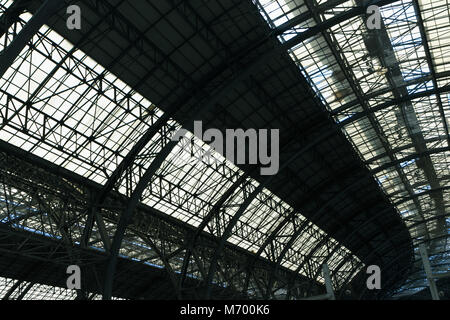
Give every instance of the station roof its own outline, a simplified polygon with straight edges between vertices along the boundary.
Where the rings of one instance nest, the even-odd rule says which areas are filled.
[[[223,195],[241,179],[224,206],[220,222],[209,222],[204,230],[218,238],[250,193],[262,185],[262,189],[240,217],[227,242],[321,282],[320,267],[325,261],[329,264],[337,287],[349,281],[368,264],[381,264],[397,286],[411,270],[412,246],[426,242],[436,264],[445,269],[448,256],[448,173],[449,138],[446,113],[449,107],[448,88],[448,4],[440,1],[379,1],[383,20],[381,30],[367,30],[358,1],[257,1],[139,2],[110,0],[106,1],[80,1],[84,23],[81,31],[67,30],[64,14],[53,18],[41,30],[0,80],[0,102],[7,107],[1,111],[0,139],[106,187],[120,165],[150,131],[155,131],[133,157],[129,170],[114,185],[114,189],[127,197],[157,156],[180,126],[192,130],[193,120],[201,120],[205,128],[263,128],[280,129],[280,172],[268,182],[254,166],[238,166],[213,151],[215,163],[194,162],[181,143],[174,148],[162,163],[141,197],[141,203],[198,228]],[[41,1],[26,1],[27,8],[15,26],[24,25],[40,5]],[[195,140],[194,153],[211,148],[189,132],[184,140]],[[0,45],[4,47],[14,36],[16,29],[3,34]],[[13,1],[2,1],[0,10],[6,11]]]

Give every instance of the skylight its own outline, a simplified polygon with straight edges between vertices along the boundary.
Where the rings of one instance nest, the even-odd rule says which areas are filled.
[[[0,81],[0,103],[5,106],[1,111],[0,139],[84,177],[103,185],[118,165],[139,139],[163,114],[161,110],[107,71],[107,66],[101,66],[45,25],[15,61]],[[190,161],[188,152],[178,145],[166,159],[142,196],[142,203],[184,222],[197,227],[221,196],[243,173],[229,161],[213,151],[213,155],[218,161],[214,165]],[[254,200],[240,219],[228,242],[255,253],[292,208],[265,188]],[[302,224],[306,226],[305,231],[293,244],[282,261],[282,265],[294,271],[321,240],[327,237],[326,233],[298,214],[281,229],[282,234],[292,235],[297,225]],[[179,128],[179,124],[171,119],[140,153],[129,173],[131,180],[123,179],[118,191],[129,196],[129,190],[136,185],[162,147]],[[317,271],[325,261],[333,272],[342,272],[342,279],[336,279],[338,285],[348,276],[345,272],[357,272],[360,261],[347,249],[331,239],[331,247],[321,246],[312,254],[310,266]],[[239,187],[230,198],[222,214],[220,223],[210,222],[205,231],[218,236],[223,232],[220,227],[226,225],[237,210],[236,203],[242,203],[245,189]],[[141,240],[135,239],[120,253],[139,260],[146,248]],[[184,138],[193,139],[197,148],[211,151],[210,147],[189,133]],[[0,40],[0,51],[12,40],[14,31],[10,30]],[[290,238],[280,237],[275,240],[276,250],[280,252]],[[259,184],[250,178],[246,187],[253,191]],[[30,19],[31,15],[25,12],[21,17],[22,26]],[[327,262],[323,253],[329,249],[334,253]],[[306,275],[306,265],[299,272]],[[268,253],[264,250],[261,257],[268,257]],[[36,231],[39,222],[36,217]],[[330,75],[325,70],[323,76]],[[19,195],[15,201],[20,201]]]

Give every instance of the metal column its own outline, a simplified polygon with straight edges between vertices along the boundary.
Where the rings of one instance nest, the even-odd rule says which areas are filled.
[[[432,297],[433,300],[440,300],[436,284],[432,272],[426,248],[424,244],[421,244],[419,248],[420,253],[424,267],[428,282]]]
[[[332,285],[332,283],[329,269],[327,264],[324,264],[322,269],[324,278],[325,280],[325,284],[327,292],[327,293],[329,296],[329,300],[335,300],[335,297]]]
[[[324,264],[322,268],[323,278],[324,276],[325,281],[325,285],[327,293],[325,294],[320,295],[306,298],[300,300],[336,300],[335,297],[332,284],[329,268],[327,264]]]

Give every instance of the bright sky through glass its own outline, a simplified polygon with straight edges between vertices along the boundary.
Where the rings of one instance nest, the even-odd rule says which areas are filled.
[[[409,95],[435,88],[431,79],[431,68],[427,61],[416,14],[412,1],[402,0],[381,8],[382,18],[394,52],[385,63],[399,67],[402,76],[388,80],[386,68],[368,51],[365,41],[367,30],[361,17],[356,17],[331,28],[331,41],[350,72],[361,96],[367,96],[366,107],[371,108],[395,98],[392,86],[401,87],[405,86]],[[422,135],[428,150],[449,147],[436,95],[430,95],[423,98],[412,99],[410,108],[406,109],[410,129],[401,118],[398,104],[374,113],[372,120],[365,117],[351,122],[342,129],[368,168],[374,171],[381,166],[406,157],[417,152],[409,132]],[[335,112],[335,121],[339,123],[364,110],[330,47],[323,32],[290,49],[291,56],[318,94],[330,112]],[[392,166],[375,174],[379,184],[398,209],[408,226],[415,243],[424,239],[424,232],[436,232],[438,226],[434,218],[438,213],[431,195],[425,194],[407,201],[401,200],[431,189],[429,178],[413,159],[401,163],[399,167]],[[434,68],[437,75],[437,83],[439,87],[449,84],[450,54],[450,17],[448,0],[419,0],[419,4]],[[255,0],[269,24],[276,27],[309,9],[302,0]],[[450,186],[449,151],[435,153],[430,156],[437,181],[443,186]],[[440,253],[436,272],[449,266],[448,253],[450,247],[446,237],[433,250]],[[353,0],[344,2],[340,5],[319,15],[322,22],[353,7],[357,4]],[[312,17],[281,35],[280,40],[284,42],[297,32],[313,27],[318,22]],[[447,123],[450,122],[449,96],[443,93],[441,97]],[[443,191],[443,203],[450,203],[449,191]],[[448,235],[450,224],[441,231]],[[388,149],[392,152],[394,158],[388,157]],[[313,1],[320,5],[327,1]],[[425,220],[429,222],[417,223]]]
[[[45,25],[33,39],[34,49],[27,47],[0,80],[0,104],[7,106],[6,124],[0,125],[0,139],[100,184],[104,184],[117,166],[140,138],[163,113],[155,106],[79,50],[73,50],[73,45]],[[220,165],[210,165],[193,161],[187,151],[179,144],[164,162],[142,197],[142,202],[191,225],[198,226],[220,197],[243,172],[216,152],[212,153]],[[255,253],[271,233],[293,208],[265,188],[251,204],[240,219],[236,230],[241,226],[250,229],[251,239],[234,231],[228,242]],[[327,234],[313,224],[305,222],[305,218],[299,212],[293,221],[288,221],[279,234],[292,235],[296,225],[306,223],[305,231],[294,243],[282,261],[282,265],[293,270],[297,269],[299,263]],[[327,263],[333,272],[343,262],[339,269],[343,275],[360,261],[346,249],[331,238],[331,247],[321,246],[311,257],[313,268],[320,270],[326,251],[336,249]],[[137,184],[140,178],[161,148],[161,141],[170,137],[158,133],[138,156],[131,173],[133,187]],[[127,256],[138,257],[144,249],[143,244],[137,240],[133,243],[127,243]],[[225,225],[238,210],[236,206],[228,205],[222,214]],[[210,147],[188,133],[185,139],[194,139],[197,148],[210,152]],[[241,203],[244,198],[244,191],[239,187],[231,198],[233,203]],[[205,230],[219,237],[221,232],[212,221]],[[275,241],[280,249],[286,244],[290,237],[279,237]],[[165,128],[174,132],[180,127],[175,121],[170,121]],[[30,14],[21,14],[22,25],[31,18]],[[118,190],[126,195],[126,186],[124,181]],[[249,187],[255,189],[259,184],[252,179]],[[0,51],[6,40],[0,38]],[[306,268],[299,272],[306,275]],[[261,256],[267,257],[266,249]],[[199,209],[193,211],[193,206]]]

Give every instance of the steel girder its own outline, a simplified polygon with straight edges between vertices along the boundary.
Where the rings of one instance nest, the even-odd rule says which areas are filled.
[[[151,232],[144,226],[154,226],[151,228],[156,228],[155,231],[159,230],[160,233],[163,229],[160,222],[157,222],[159,218],[156,217],[152,218],[155,221],[153,222],[148,221],[151,216],[143,216],[142,213],[143,208],[140,206],[138,206],[137,211],[137,215],[130,230],[140,229],[144,233],[149,234],[153,242],[153,243],[161,241],[159,237],[164,237],[164,233],[157,236],[158,233]],[[161,247],[160,254],[163,254],[168,261],[172,264],[178,259],[186,248],[184,248],[184,244],[182,240],[185,235],[189,232],[195,232],[195,228],[189,229],[182,231],[172,238],[177,242],[176,246],[169,250],[168,247]],[[235,248],[233,250],[228,244],[226,250],[226,254],[221,260],[220,264],[221,266],[224,262],[230,273],[232,269],[230,263],[234,263],[239,262],[240,266],[235,269],[240,270],[246,263],[251,256],[249,253],[245,253],[242,257],[244,250]],[[213,252],[214,245],[216,240],[208,240],[205,235],[201,235],[200,241],[205,246],[201,247],[197,247],[195,254],[196,256],[196,260],[200,260],[202,264],[208,262]],[[82,208],[86,205],[81,203],[77,205],[79,212],[78,210],[77,218],[73,217],[72,221],[64,224],[69,227],[70,233],[73,234],[73,229],[77,224],[78,228],[83,226],[85,217],[82,213]],[[109,212],[115,211],[116,212],[115,216],[109,213],[105,215],[105,218],[108,223],[108,229],[111,222],[117,223],[119,215],[119,211],[120,205],[111,203],[109,199],[107,207]],[[34,156],[28,155],[23,160],[31,161],[35,161],[35,160],[43,166],[45,166],[49,168],[53,167],[51,164],[43,162],[38,158]],[[239,285],[239,281],[244,281],[238,278],[231,279],[230,282],[239,288],[243,285]],[[87,185],[91,189],[100,190],[100,186],[91,183],[86,181]],[[264,264],[268,263],[263,259],[258,262],[259,269],[261,267],[261,271],[265,269]],[[38,176],[42,176],[39,172],[34,169],[32,170],[16,169],[20,172],[37,172]],[[16,150],[18,155],[22,153],[22,151],[12,147],[10,151],[9,149],[9,154],[13,154]],[[77,232],[78,236],[72,240],[72,246],[74,241],[81,238],[82,228]],[[86,191],[82,201],[89,202],[89,192]],[[173,221],[169,223],[174,226],[181,223]],[[66,175],[64,172],[60,172],[58,168],[55,167],[59,175],[63,174]],[[66,191],[62,193],[70,197],[70,191]],[[85,180],[79,177],[74,181],[83,181]],[[118,197],[122,199],[123,203],[126,203],[124,196]],[[64,264],[69,264],[74,262],[68,261],[66,262],[60,261]],[[181,265],[178,265],[177,270],[172,271],[175,272],[181,269]],[[73,175],[67,171],[67,178]],[[68,260],[72,257],[71,255],[66,253]],[[66,180],[72,184],[74,184],[73,180]],[[154,257],[152,258],[150,253],[146,255],[150,255],[148,259],[154,259]],[[81,264],[82,266],[86,263],[81,260]],[[97,230],[96,236],[98,239],[99,235]],[[121,275],[125,271],[121,268]],[[56,186],[51,189],[58,190]],[[192,270],[190,270],[189,274],[192,274]],[[103,258],[98,262],[104,261]],[[191,277],[188,281],[192,282]],[[132,231],[137,233],[141,231]],[[46,176],[50,178],[50,174]],[[20,164],[20,161],[15,163]],[[32,175],[27,176],[32,178]],[[230,262],[225,262],[224,259],[228,261]],[[179,275],[175,274],[176,278]],[[213,291],[216,292],[217,288]],[[158,246],[162,246],[159,243]],[[35,215],[37,219],[38,216]],[[83,219],[81,221],[78,219]],[[210,248],[206,250],[206,248]],[[286,272],[287,270],[283,271]],[[46,231],[48,233],[50,232]]]
[[[253,264],[261,255],[269,245],[273,246],[272,241],[277,237],[284,226],[299,213],[293,209],[291,213],[277,225],[261,246],[254,256],[254,259],[249,264],[250,271]],[[342,178],[348,175],[352,171],[347,169],[341,174],[323,182],[318,188],[307,193],[302,199],[298,201],[299,203],[310,200],[316,194],[326,193],[334,181]],[[311,220],[314,221],[320,214],[327,205],[318,204],[318,210],[315,212],[310,220],[306,220],[295,228],[298,230],[294,232],[294,236],[290,236],[290,239],[282,251],[284,257],[289,249],[290,245],[289,243],[294,242],[293,237],[305,231],[305,227],[311,227]],[[341,190],[336,192],[333,192],[334,194],[327,203],[331,202],[336,199],[341,195]],[[359,181],[357,181],[349,185],[347,189],[358,185]],[[275,268],[278,269],[282,260],[281,259],[275,264]],[[300,266],[296,271],[298,274],[301,270]],[[251,272],[246,275],[250,276]]]
[[[362,6],[349,10],[349,11],[320,24],[286,42],[282,47],[283,50],[290,48],[322,31],[342,22],[352,17],[365,13],[366,6]],[[227,93],[234,88],[235,83],[247,78],[247,77],[264,63],[273,55],[281,51],[278,47],[278,50],[274,49],[263,55],[252,63],[240,73],[236,77],[233,82],[229,83],[223,88],[210,100],[202,107],[202,110],[208,110],[210,106],[215,104],[222,96],[226,96]],[[207,283],[211,283],[213,275],[215,272],[215,265],[225,242],[229,236],[233,227],[237,222],[240,217],[251,202],[262,189],[271,179],[269,178],[266,182],[262,184],[260,189],[257,189],[245,203],[231,221],[223,235],[218,248],[211,264],[208,276]],[[382,6],[394,2],[392,1],[375,1],[375,4]],[[130,164],[124,163],[123,167],[130,165],[133,160],[133,156],[129,158]],[[140,151],[136,150],[136,154]],[[151,177],[147,180],[150,181]],[[106,184],[109,185],[110,181]],[[138,145],[142,145],[139,142]],[[309,145],[305,150],[309,148]]]
[[[345,78],[349,84],[352,91],[356,96],[359,103],[367,114],[367,116],[372,127],[376,133],[378,137],[383,137],[383,129],[379,125],[375,119],[374,115],[369,112],[369,106],[366,101],[363,97],[362,90],[355,80],[355,77],[345,61],[339,53],[333,43],[332,36],[323,32],[322,31],[322,35],[336,60],[339,67],[342,71]],[[381,144],[385,150],[391,161],[395,161],[395,158],[390,148],[389,144],[380,138]],[[398,174],[403,182],[405,186],[408,186],[408,181],[402,171],[396,168]],[[311,0],[305,0],[305,2],[308,7],[310,11],[314,10],[314,6]],[[317,13],[313,16],[317,24],[321,21]],[[419,203],[416,207],[420,208]],[[408,191],[412,194],[412,190]],[[363,3],[360,0],[359,4]]]
[[[269,285],[269,289],[272,288],[277,270],[288,250],[303,232],[305,232],[304,227],[311,224],[305,221],[289,239],[282,251],[278,257],[270,277]],[[314,214],[312,220],[322,215],[325,210],[327,210],[328,206],[334,202],[339,196],[348,192],[360,183],[360,181],[355,181],[355,182],[344,187],[341,191],[337,193],[321,206]],[[331,237],[330,233],[321,240],[313,247],[305,258],[303,263],[298,266],[295,272],[298,273],[304,266],[306,261],[310,261],[318,249],[329,241]],[[359,229],[358,227],[348,234],[352,235],[356,234],[359,238],[358,240],[362,243],[365,242],[358,233]],[[330,251],[325,259],[324,265],[327,262],[338,248],[336,245],[331,252]],[[336,223],[336,227],[346,227],[338,221]],[[313,278],[317,278],[320,273],[320,267],[316,274]],[[380,213],[384,213],[387,211],[392,210],[392,208],[387,208]],[[378,251],[369,244],[373,252],[377,252]],[[361,212],[356,212],[355,217],[359,216]],[[342,242],[347,243],[349,237]],[[370,219],[368,221],[372,222],[374,220]],[[364,225],[369,222],[365,222]],[[379,255],[378,258],[382,258]]]
[[[427,97],[436,94],[448,93],[450,89],[450,86],[446,85],[441,87],[432,87],[434,88],[413,93],[387,101],[369,109],[369,111],[355,112],[354,116],[358,118],[360,115],[364,115],[375,112],[394,105],[398,105],[418,98]],[[336,116],[343,112],[348,111],[359,103],[358,101],[353,101],[335,109],[329,112],[334,116]],[[368,94],[364,97],[366,100],[374,98],[390,92],[391,88],[388,87],[371,94]],[[412,85],[425,82],[425,81],[432,80],[431,76],[422,77],[405,82],[406,85]],[[444,77],[450,75],[450,71],[442,75]]]
[[[115,232],[114,237],[110,251],[110,256],[106,270],[103,299],[110,300],[112,295],[112,288],[114,275],[116,267],[117,259],[125,232],[126,229],[132,220],[133,215],[137,205],[143,192],[150,182],[156,172],[162,163],[179,141],[171,141],[165,146],[152,163],[140,180],[133,192],[125,210],[124,211],[121,216]]]
[[[221,254],[224,247],[225,243],[230,236],[233,228],[248,207],[258,194],[270,183],[274,176],[270,176],[263,181],[245,200],[241,205],[231,220],[228,224],[225,230],[222,235],[214,256],[213,260],[211,262],[207,280],[208,285],[211,285],[215,271],[217,261]],[[280,167],[279,172],[280,172],[289,166],[297,157],[313,148],[318,144],[334,134],[332,130],[331,132],[326,132],[322,134],[311,142],[309,142],[306,146],[301,148],[297,151],[290,157],[288,161],[284,162]],[[289,243],[284,247],[286,251],[289,247]],[[205,298],[210,298],[209,293]],[[281,259],[277,263],[281,263]]]
[[[155,133],[169,118],[173,116],[177,109],[181,109],[180,106],[182,103],[172,105],[162,118],[163,120],[159,123],[155,124],[151,129],[135,146],[118,167],[105,186],[105,193],[112,189],[122,173],[130,166],[136,156]],[[339,16],[323,23],[295,37],[283,45],[283,48],[290,48],[303,41],[313,36],[322,30],[327,29],[342,22],[350,18],[364,13],[367,6],[362,6],[354,8]],[[280,50],[274,49],[253,62],[230,83],[225,87],[229,90],[234,87],[234,83],[246,78],[272,55],[277,54]],[[114,22],[121,19],[122,23],[121,26],[130,30],[126,34],[133,35],[137,34],[135,38],[129,40],[134,44],[145,39],[141,32],[132,27],[123,16],[114,15]],[[196,84],[197,89],[192,90],[196,92],[220,74],[223,70],[220,70],[210,78],[204,80],[200,86]],[[98,11],[102,12],[102,5],[107,6],[109,5],[106,3],[93,0],[94,6]],[[220,94],[215,96],[212,101],[208,101],[207,106],[213,105],[213,102],[218,101],[217,96],[227,95],[222,92],[228,90],[221,89]],[[381,1],[375,1],[374,4],[381,6],[394,2],[394,1],[383,0]],[[232,58],[236,61],[242,60],[242,55]],[[258,46],[258,44],[248,46],[251,48]],[[209,107],[202,107],[202,110],[207,110]],[[229,63],[223,67],[227,68]],[[185,122],[189,124],[190,120]],[[244,52],[244,55],[249,54]],[[167,57],[162,58],[167,60]]]
[[[424,45],[428,64],[430,65],[431,75],[427,77],[431,80],[433,80],[434,86],[433,90],[425,90],[428,92],[421,92],[417,94],[409,94],[402,93],[401,97],[395,96],[396,103],[400,104],[411,101],[415,97],[424,97],[436,94],[438,98],[438,105],[446,134],[446,139],[448,142],[448,128],[442,106],[442,102],[439,93],[448,92],[448,86],[439,88],[437,84],[436,76],[429,51],[425,30],[417,1],[415,1],[415,7],[419,22],[418,24],[421,30],[422,42]],[[420,146],[424,139],[419,137],[412,137],[417,150],[416,154],[411,155],[411,160],[421,156],[425,156],[425,161],[431,162],[428,155],[447,152],[449,148],[438,148],[434,150],[427,150]],[[384,109],[391,102],[387,102],[375,107],[350,116],[349,119],[344,120],[343,122],[352,122],[353,117],[357,119],[367,115],[370,120],[371,109],[375,111]],[[436,190],[442,190],[436,180],[436,174],[432,168],[432,163],[424,170],[428,180],[430,181],[431,187]],[[357,103],[351,102],[333,111],[335,116],[349,108]],[[374,170],[378,173],[383,169],[392,167],[401,163],[402,162],[392,161]],[[441,204],[436,205],[438,211],[442,211],[442,204],[443,200],[441,195],[436,195],[436,201]],[[396,90],[392,88],[388,88],[382,91],[388,92],[392,90],[397,94]],[[328,45],[332,51],[335,50],[334,46],[328,41]],[[354,82],[347,75],[347,79],[351,86]],[[357,102],[366,101],[370,98],[369,97],[357,100]],[[341,64],[341,68],[345,70],[349,68],[343,68],[337,55],[335,53],[337,61]],[[402,90],[406,91],[406,82],[402,86]],[[369,95],[372,97],[377,96],[377,92]],[[407,191],[411,194],[413,194],[410,187]],[[418,202],[416,206],[422,211]],[[387,152],[387,153],[392,159],[391,152]],[[415,197],[409,197],[414,201]],[[416,82],[419,80],[415,80],[412,82]],[[439,225],[443,225],[442,221]]]
[[[425,29],[419,4],[417,0],[412,0],[414,5],[414,9],[416,13],[421,36],[423,45],[425,50],[426,59],[428,64],[430,68],[432,79],[434,89],[439,87],[437,80],[436,72],[431,55],[431,52],[429,46],[428,38]],[[442,119],[445,131],[447,135],[447,142],[450,147],[450,136],[449,129],[441,97],[439,94],[436,94],[437,99],[439,111]]]
[[[30,0],[17,0],[9,7],[8,7],[0,18],[0,37],[2,37],[6,31],[7,30],[15,23],[18,22],[20,14],[23,13],[27,5]]]
[[[51,0],[46,0],[33,17],[21,31],[13,41],[0,55],[1,60],[0,67],[0,77],[2,77],[6,71],[11,65],[30,40],[49,19],[66,4],[65,1]],[[7,20],[7,16],[3,19]],[[5,13],[6,16],[8,13]]]
[[[30,108],[30,105],[33,98],[36,97],[50,79],[55,75],[57,71],[61,69],[63,65],[67,60],[71,58],[73,54],[77,51],[79,46],[81,46],[85,39],[81,39],[64,57],[61,61],[57,63],[53,69],[34,91],[31,95],[28,101],[21,101],[14,97],[10,97],[10,99],[16,99],[22,104],[22,108]],[[109,99],[110,98],[105,95],[97,88],[95,88],[95,83],[101,81],[107,71],[105,71],[92,83],[88,83],[89,86],[80,97],[82,97],[91,90],[95,90],[100,94]],[[109,245],[109,240],[107,236],[103,230],[102,235],[103,241],[106,247],[110,246]],[[85,34],[86,37],[94,31],[95,31],[101,22],[101,20],[89,30]],[[100,229],[104,230],[103,224],[100,217],[97,215],[93,215],[97,220]],[[106,12],[105,17],[114,12],[114,10],[120,5],[120,1],[115,7],[107,8],[110,10]],[[47,17],[51,16],[52,12],[50,7],[48,11],[46,11]],[[124,50],[119,56],[118,59],[125,54],[128,50]],[[50,129],[46,133],[48,136],[54,129]],[[57,1],[59,7],[65,3]],[[19,36],[10,44],[13,45],[14,41],[19,40]],[[71,74],[72,70],[65,70]],[[16,112],[16,114],[20,111],[20,107]],[[95,213],[95,210],[91,210],[92,213]],[[131,49],[131,45],[127,48],[127,49]],[[15,116],[12,114],[11,118]],[[31,39],[32,35],[29,35]],[[116,102],[119,104],[121,102]],[[87,237],[89,232],[87,232]],[[2,123],[5,124],[5,121]],[[86,241],[81,242],[85,243]]]
[[[165,259],[169,260],[173,263],[181,255],[175,252],[182,253],[184,249],[180,249],[183,245],[181,240],[183,236],[187,232],[181,230],[181,234],[176,235],[173,239],[177,239],[178,244],[176,245],[176,249],[168,249],[168,247],[164,248],[161,248],[159,254],[164,255]],[[79,211],[78,211],[77,217],[73,216],[71,220],[67,220],[64,224],[68,229],[72,235],[75,228],[76,224],[78,227],[83,226],[83,220],[80,221],[79,219],[84,219],[82,212],[82,207],[84,206],[81,202],[77,207]],[[152,225],[152,228],[156,228],[160,232],[165,229],[160,225],[162,224],[155,222],[150,223],[152,224],[144,223],[145,220],[148,220],[148,218],[144,219],[141,212],[138,215],[138,218],[134,221],[139,221],[140,222],[134,222],[132,229],[136,229],[137,227],[136,223],[137,223],[141,226],[138,228],[144,228],[144,225]],[[236,260],[235,262],[242,260],[245,255],[240,257],[238,256],[243,254],[243,250],[233,249],[230,252],[227,248],[227,256],[230,261]],[[67,258],[64,260],[58,260],[64,265],[68,265],[74,262],[77,263],[77,261],[69,260],[75,257],[66,251],[64,247],[62,247],[60,253],[67,252],[64,253]],[[153,239],[153,243],[161,241],[157,235],[155,238],[156,233],[145,231],[143,231],[147,229],[142,229],[142,231],[149,235]],[[82,230],[79,230],[75,238],[72,238],[72,242],[69,246],[76,246],[73,242],[81,237]],[[108,214],[105,218],[108,222],[114,221],[112,219],[118,222],[118,213],[115,219],[112,215]],[[197,250],[196,254],[200,253],[202,254],[198,258],[202,260],[207,259],[207,256],[202,255],[207,253],[205,251],[203,254],[200,247],[198,252]],[[200,239],[204,245],[208,246],[208,241],[210,242],[212,240],[207,240],[203,234]],[[86,191],[83,201],[89,201],[89,196]],[[70,191],[66,191],[63,193],[67,197],[71,198]],[[31,172],[27,169],[28,170],[21,169],[21,172],[25,173],[26,172]],[[112,208],[116,207],[116,205],[108,205],[107,208]],[[81,261],[81,265],[83,266],[87,263],[85,261]],[[39,213],[36,213],[34,217],[39,218]],[[173,271],[171,276],[176,276],[175,271]],[[52,189],[56,191],[58,187],[54,186]],[[178,225],[173,222],[169,222],[174,226]],[[98,262],[99,263],[105,260],[101,258]],[[20,160],[15,162],[20,166]],[[143,209],[138,208],[138,213]],[[96,188],[97,190],[101,187],[97,186]],[[13,185],[18,186],[16,182]],[[45,232],[50,233],[50,231],[42,231]],[[149,259],[155,259],[150,256]],[[32,175],[29,175],[28,178],[32,177]],[[162,233],[159,237],[164,236]],[[245,261],[248,259],[246,258],[243,260]],[[124,270],[121,269],[122,274]],[[16,213],[17,216],[20,213]],[[156,218],[156,222],[159,218]],[[246,255],[250,255],[247,252]],[[130,286],[134,286],[131,283]],[[12,185],[12,183],[7,184]],[[137,230],[136,232],[141,232]],[[50,178],[50,175],[47,176]],[[64,210],[65,212],[68,210]],[[179,222],[176,223],[180,224]],[[194,229],[191,230],[194,231]],[[160,246],[160,244],[157,245]],[[189,281],[192,282],[192,280]],[[47,229],[42,229],[45,230]],[[98,238],[98,233],[97,236]],[[154,247],[156,246],[151,246]],[[213,252],[209,253],[210,254]]]
[[[393,166],[397,166],[402,163],[412,160],[435,154],[441,153],[450,151],[450,147],[448,146],[449,147],[437,148],[433,149],[415,153],[401,159],[395,160],[391,162],[382,165],[370,171],[374,174],[375,174]],[[434,190],[436,190],[440,189],[440,187],[439,187]]]

